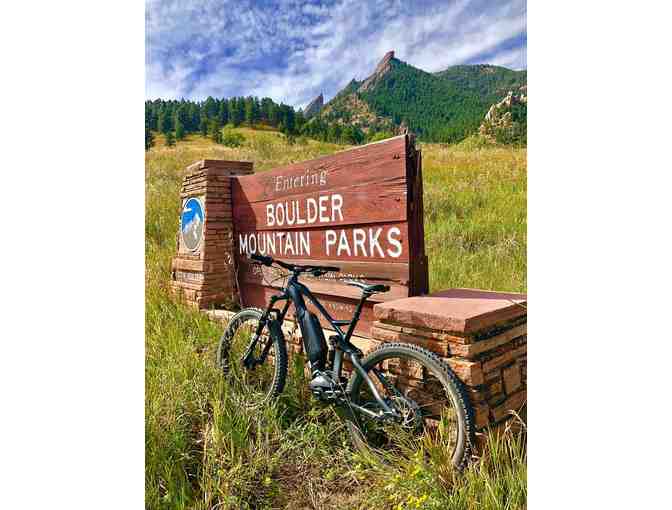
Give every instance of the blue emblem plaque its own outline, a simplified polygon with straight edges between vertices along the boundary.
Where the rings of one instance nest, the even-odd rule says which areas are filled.
[[[190,251],[196,251],[200,246],[203,234],[203,229],[204,217],[203,208],[200,200],[196,198],[190,198],[184,203],[181,215],[181,236],[185,247]]]

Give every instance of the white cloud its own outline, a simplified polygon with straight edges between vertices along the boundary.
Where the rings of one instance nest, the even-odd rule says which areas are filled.
[[[330,6],[281,1],[274,9],[263,9],[254,3],[209,0],[203,2],[151,1],[147,2],[147,97],[188,97],[199,99],[209,96],[253,95],[266,96],[297,106],[304,106],[322,91],[328,99],[353,78],[362,79],[368,76],[386,51],[395,50],[397,57],[431,73],[459,63],[476,61],[516,68],[526,68],[526,46],[512,48],[507,42],[526,34],[526,9],[524,1],[494,2],[490,1],[420,2],[412,9],[398,0],[357,1],[341,0]]]

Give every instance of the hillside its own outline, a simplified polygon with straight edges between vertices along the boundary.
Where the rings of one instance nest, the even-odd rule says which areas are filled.
[[[421,140],[444,142],[457,142],[476,132],[491,106],[499,102],[511,91],[526,90],[527,73],[490,65],[458,65],[436,73],[429,73],[414,67],[396,58],[393,52],[388,52],[379,63],[373,73],[361,82],[353,80],[329,102],[322,109],[312,122],[338,123],[344,126],[356,126],[371,138],[371,132],[386,131],[399,132],[407,127],[418,135]]]
[[[373,73],[362,81],[352,80],[326,104],[321,93],[302,111],[267,97],[261,98],[252,96],[223,98],[209,97],[203,101],[158,99],[145,102],[145,149],[151,148],[155,135],[160,133],[176,140],[183,140],[186,135],[199,133],[219,142],[222,127],[237,128],[241,126],[276,129],[292,137],[304,136],[324,142],[356,145],[392,136],[409,129],[423,141],[455,143],[477,133],[488,111],[512,92],[517,96],[526,95],[527,73],[489,65],[460,65],[435,73],[428,73],[396,59],[393,52],[388,52],[379,63]],[[495,126],[497,132],[489,140],[504,144],[526,145],[526,106],[512,111],[517,123],[513,131]]]

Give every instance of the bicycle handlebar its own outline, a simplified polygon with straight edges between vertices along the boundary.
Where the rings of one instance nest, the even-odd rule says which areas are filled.
[[[290,271],[299,273],[302,272],[317,272],[323,274],[327,272],[339,272],[341,268],[332,266],[324,266],[310,265],[306,266],[302,265],[295,265],[276,260],[271,257],[261,255],[254,253],[250,254],[250,259],[257,261],[266,266],[271,266],[274,262],[281,267]]]

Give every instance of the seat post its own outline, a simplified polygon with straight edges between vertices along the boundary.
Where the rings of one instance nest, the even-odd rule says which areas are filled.
[[[364,291],[355,311],[351,322],[345,337],[345,341],[349,341],[354,331],[354,329],[359,320],[361,312],[363,305],[367,299],[371,295],[365,291]]]

